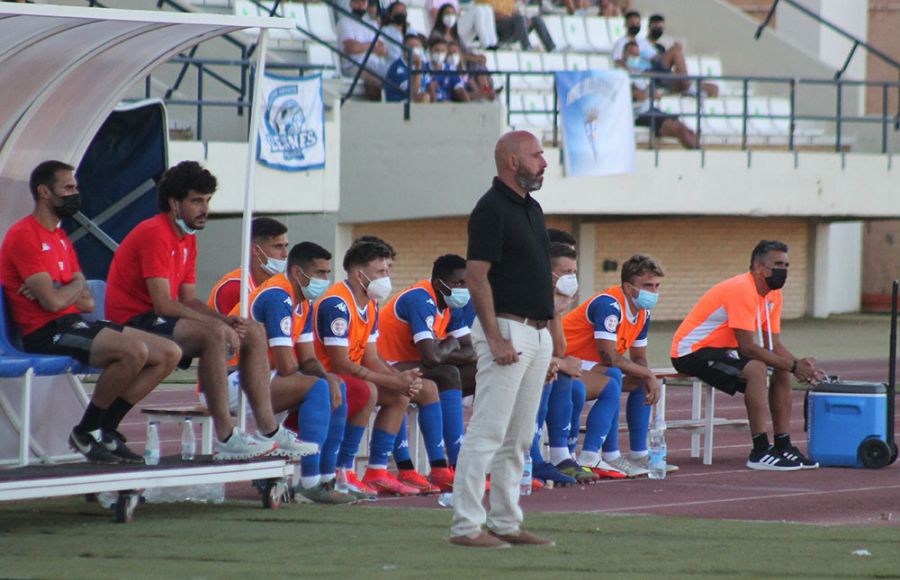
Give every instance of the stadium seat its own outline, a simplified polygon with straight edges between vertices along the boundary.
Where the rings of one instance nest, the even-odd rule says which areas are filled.
[[[431,27],[429,25],[426,10],[422,7],[407,6],[407,21],[411,30],[415,30],[428,37],[431,31]]]
[[[774,128],[769,117],[768,104],[768,99],[764,97],[753,97],[748,100],[748,119],[747,123],[748,127],[748,134],[763,136],[767,137],[775,134]]]
[[[681,107],[681,98],[677,96],[663,96],[656,105],[660,110],[666,113],[676,115],[681,115],[682,112]]]
[[[517,52],[513,51],[495,51],[496,65],[496,70],[504,72],[516,72],[520,70]],[[523,90],[530,87],[523,76],[514,74],[509,76],[509,84],[511,89],[516,90]],[[506,74],[501,77],[504,84],[506,81]]]
[[[563,23],[561,15],[555,14],[545,14],[543,18],[549,33],[559,51],[565,52],[570,48],[565,38]]]
[[[698,132],[697,109],[697,99],[690,97],[685,97],[683,96],[680,98],[681,102],[681,114],[680,118],[681,122],[694,132]]]
[[[327,67],[327,70],[322,71],[323,77],[327,78],[340,76],[340,68],[337,54],[329,48],[318,43],[313,42],[307,44],[307,63],[314,66]]]
[[[294,21],[295,25],[305,30],[309,30],[309,24],[306,9],[306,3],[294,2],[284,5],[284,16]],[[295,32],[299,39],[303,41],[308,41],[310,37],[308,37],[298,30]]]
[[[518,53],[519,65],[519,70],[526,72],[544,72],[540,53],[523,51]],[[550,90],[553,85],[553,80],[551,76],[538,74],[540,75],[529,75],[522,77],[526,85],[530,88],[537,90]]]
[[[743,119],[743,98],[738,98],[730,97],[723,99],[726,112],[729,116],[729,122],[734,127],[736,136],[740,139],[742,133]],[[748,143],[758,144],[765,141],[763,138],[753,132],[753,127],[749,118],[747,121],[747,139]],[[752,114],[752,110],[749,105],[748,100],[748,114]]]
[[[685,63],[688,75],[696,76],[701,74],[700,61],[699,57],[696,55],[685,55]]]
[[[565,55],[558,53],[545,53],[541,55],[542,63],[542,70],[549,72],[563,71],[567,70]],[[552,85],[552,76],[548,76],[548,77]]]
[[[330,8],[327,4],[317,3],[309,3],[306,5],[308,21],[310,27],[310,31],[325,42],[334,43],[338,41],[334,23]]]
[[[723,75],[722,60],[717,56],[699,56],[699,67],[702,74],[711,77],[719,77]],[[732,87],[727,87],[727,92],[725,86],[727,83],[720,80],[709,80],[705,82],[712,82],[719,87],[720,92],[726,92],[731,93],[733,89]]]
[[[588,60],[589,70],[610,70],[612,67],[610,58],[606,56],[597,54],[588,54]]]
[[[564,16],[562,19],[566,41],[571,50],[578,52],[592,52],[592,47],[588,40],[585,25],[584,18],[579,16]]]
[[[259,17],[259,10],[258,6],[249,0],[234,0],[233,9],[235,15],[241,17]],[[244,33],[253,36],[258,36],[260,31],[259,28],[249,28],[241,30]]]
[[[609,53],[612,49],[612,41],[610,38],[606,19],[598,17],[586,17],[585,22],[586,32],[588,40],[593,49],[600,52]]]
[[[566,70],[577,71],[581,71],[590,70],[587,55],[576,53],[569,53],[565,55],[566,65]]]
[[[624,19],[620,17],[606,17],[602,19],[606,21],[606,24],[609,38],[613,46],[617,40],[625,35],[626,31],[625,28]]]
[[[486,61],[485,67],[489,71],[496,71],[500,70],[497,64],[496,53],[495,51],[486,51],[484,54]],[[497,89],[504,86],[505,82],[504,75],[498,74],[492,74],[491,77],[493,87]]]
[[[548,106],[544,93],[532,92],[522,93],[523,106],[526,111],[525,120],[527,125],[544,131],[548,131],[552,130],[552,114],[549,109],[553,105]]]

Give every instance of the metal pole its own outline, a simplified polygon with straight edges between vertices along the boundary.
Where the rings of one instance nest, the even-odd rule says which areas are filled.
[[[742,102],[743,106],[742,113],[742,150],[747,150],[747,137],[748,115],[748,101],[749,79],[744,78],[742,82],[742,87],[743,91],[742,96]]]
[[[202,127],[203,107],[202,103],[203,99],[203,79],[204,65],[200,62],[197,66],[198,70],[197,87],[198,102],[197,105],[197,139],[202,141]]]
[[[837,96],[836,94],[836,132],[835,151],[840,153],[841,149],[842,114],[842,88],[843,84],[841,80],[836,83]]]
[[[768,25],[775,13],[777,4],[779,0],[775,0],[772,5],[766,17],[757,29],[754,36],[755,41],[759,39],[765,27]]]
[[[887,153],[888,147],[888,100],[888,85],[886,83],[882,85],[882,147],[881,151],[883,154]]]
[[[795,110],[796,90],[796,79],[791,79],[790,84],[790,96],[789,103],[790,101],[789,118],[789,151],[794,151],[794,146],[795,120],[796,114]]]

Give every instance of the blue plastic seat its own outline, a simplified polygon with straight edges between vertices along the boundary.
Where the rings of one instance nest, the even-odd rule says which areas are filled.
[[[78,365],[77,361],[68,356],[56,355],[49,355],[26,353],[15,346],[16,336],[13,323],[8,315],[8,306],[5,298],[0,309],[0,355],[29,360],[37,376],[49,376],[63,374],[70,371]]]
[[[6,355],[0,355],[0,378],[16,378],[24,376],[27,371],[32,366],[32,362],[29,358]]]

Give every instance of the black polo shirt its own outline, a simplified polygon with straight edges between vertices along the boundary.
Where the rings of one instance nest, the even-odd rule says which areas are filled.
[[[512,314],[536,320],[548,320],[554,317],[553,287],[549,254],[549,241],[546,231],[544,216],[540,204],[528,194],[524,199],[495,176],[492,186],[478,201],[469,218],[467,259],[491,262],[488,278],[492,289],[495,312]]]

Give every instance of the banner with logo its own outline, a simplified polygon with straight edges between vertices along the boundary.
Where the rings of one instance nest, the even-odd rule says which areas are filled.
[[[302,77],[287,77],[266,72],[261,84],[265,106],[263,116],[258,125],[258,161],[265,166],[286,171],[302,171],[325,167],[325,153],[324,112],[321,74]]]
[[[565,174],[569,176],[609,175],[635,172],[635,146],[630,85],[628,74],[618,70],[595,70],[591,71],[563,71],[555,73],[562,130]]]

